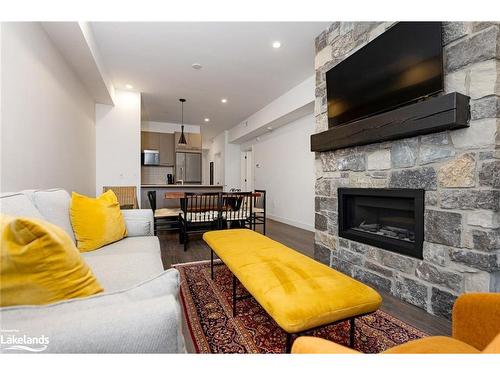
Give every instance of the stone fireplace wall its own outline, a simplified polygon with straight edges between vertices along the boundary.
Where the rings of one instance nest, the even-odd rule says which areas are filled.
[[[491,22],[452,22],[443,24],[445,92],[460,92],[471,97],[471,122],[469,128],[316,154],[315,241],[315,256],[319,261],[417,306],[433,314],[449,318],[454,300],[461,293],[475,291],[500,291],[500,60],[500,24]],[[337,187],[380,188],[425,188],[425,239],[423,261],[338,237]],[[328,130],[325,72],[385,31],[393,23],[381,22],[336,22],[316,38],[316,102],[315,106],[316,132]]]

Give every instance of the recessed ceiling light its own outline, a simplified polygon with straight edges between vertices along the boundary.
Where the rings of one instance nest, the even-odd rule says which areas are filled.
[[[267,129],[268,131],[272,131],[274,129],[270,126],[268,126]]]
[[[227,103],[228,100],[226,98],[222,98],[221,101],[223,103]]]
[[[210,119],[208,118],[204,118],[205,123],[206,122],[210,122]]]
[[[133,85],[129,84],[127,84],[124,86],[128,89],[133,89]]]
[[[272,43],[272,47],[276,49],[280,48],[281,46],[281,42],[279,41],[275,41]]]
[[[192,66],[193,69],[198,70],[202,69],[202,65],[198,63],[193,63]]]

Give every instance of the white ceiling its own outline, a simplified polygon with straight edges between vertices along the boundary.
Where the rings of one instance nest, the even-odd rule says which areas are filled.
[[[205,136],[211,137],[237,124],[307,78],[314,74],[314,38],[331,23],[325,22],[237,22],[226,23],[218,22],[91,22],[91,26],[103,61],[115,87],[119,89],[129,84],[142,93],[143,109],[143,120],[166,122],[180,122],[180,107],[179,98],[186,98],[184,120],[188,124],[201,124]],[[271,43],[278,39],[282,45],[279,49],[272,48]],[[204,67],[200,70],[195,70],[190,66],[194,63],[200,63]],[[221,98],[228,98],[227,104],[221,104]],[[209,117],[211,121],[204,124],[204,117]]]

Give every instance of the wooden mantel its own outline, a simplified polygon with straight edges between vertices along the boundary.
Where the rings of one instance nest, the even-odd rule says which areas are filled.
[[[353,122],[345,125],[333,127],[323,132],[311,136],[311,151],[319,152],[333,150],[348,147],[399,139],[448,130],[469,127],[470,114],[469,97],[455,92],[449,94],[433,98]]]

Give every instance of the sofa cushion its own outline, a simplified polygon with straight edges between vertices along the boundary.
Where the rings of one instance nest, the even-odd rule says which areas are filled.
[[[0,248],[1,252],[0,273],[0,305],[5,306],[33,304],[45,304],[67,299],[87,296],[102,292],[102,289],[89,267],[83,260],[78,250],[67,234],[57,226],[42,220],[29,218],[16,218],[1,214],[0,219]]]
[[[7,215],[18,217],[29,217],[39,219],[45,219],[38,209],[35,206],[28,196],[19,191],[18,193],[4,193],[0,195],[0,212],[1,212]]]
[[[115,291],[130,287],[146,279],[152,278],[163,271],[161,259],[160,247],[158,238],[153,236],[144,236],[142,237],[128,237],[94,251],[82,253],[82,255],[93,271],[100,283],[106,291]]]
[[[62,189],[50,189],[48,190],[37,190],[32,193],[33,202],[42,215],[44,216],[46,220],[62,228],[75,243],[75,238],[70,220],[69,211],[71,197],[68,192]]]
[[[115,194],[111,189],[96,198],[93,198],[78,194],[73,191],[70,206],[70,216],[72,225],[77,241],[77,247],[81,252],[85,252],[94,250],[123,238],[127,235],[127,231],[124,219],[120,209],[119,203]]]
[[[181,332],[181,316],[177,296],[179,285],[178,270],[170,269],[129,289],[111,293],[103,293],[90,297],[70,300],[43,306],[23,306],[0,309],[3,329],[17,331],[16,336],[39,337],[43,335],[49,342],[45,345],[30,345],[35,349],[39,349],[49,353],[180,353],[185,352],[183,336]],[[19,350],[9,350],[7,345],[2,345],[0,352],[6,353],[19,352]]]

